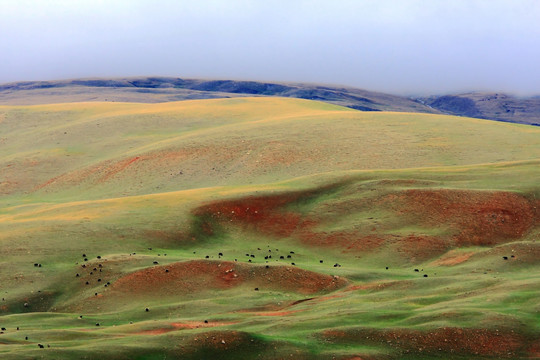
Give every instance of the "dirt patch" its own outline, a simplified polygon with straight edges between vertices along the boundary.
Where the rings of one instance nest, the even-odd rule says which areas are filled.
[[[339,343],[357,343],[369,345],[379,345],[392,348],[402,355],[449,355],[454,354],[464,356],[486,356],[500,358],[513,358],[527,353],[528,342],[527,338],[510,330],[503,331],[487,329],[468,329],[443,327],[436,329],[423,331],[406,329],[391,329],[385,330],[364,328],[360,329],[338,330],[326,330],[320,336],[325,341]]]
[[[388,282],[377,282],[367,283],[356,285],[351,285],[345,288],[343,291],[356,291],[371,290],[378,291],[386,289],[391,287],[396,289],[396,290],[408,288],[412,283],[408,281],[390,281]]]
[[[309,194],[305,192],[292,193],[255,197],[249,197],[240,199],[216,202],[199,208],[194,211],[194,215],[198,216],[201,222],[198,226],[203,233],[207,235],[212,235],[216,224],[227,224],[240,225],[258,233],[277,236],[291,236],[296,230],[305,226],[302,221],[301,215],[292,211],[288,211],[284,208],[288,205]]]
[[[476,252],[459,252],[451,251],[431,263],[430,266],[454,266],[465,262],[471,258]]]
[[[216,202],[196,209],[193,213],[198,220],[194,225],[193,233],[205,236],[213,236],[219,227],[237,226],[261,234],[277,237],[293,237],[297,238],[306,245],[333,248],[340,248],[344,252],[352,252],[359,253],[373,250],[379,248],[385,241],[384,237],[367,235],[357,231],[342,231],[324,232],[315,230],[320,224],[320,220],[290,209],[292,204],[301,202],[306,203],[318,195],[333,189],[328,187],[316,190],[255,197],[250,197],[226,201]]]
[[[359,232],[351,231],[338,231],[329,233],[323,232],[316,232],[312,231],[308,228],[306,228],[298,235],[303,244],[307,245],[331,248],[340,249],[345,253],[347,252],[360,253],[372,251],[381,247],[386,241],[384,237],[380,236],[365,235]]]
[[[317,203],[318,196],[329,193],[327,188],[309,191],[245,198],[216,202],[196,209],[193,213],[197,219],[192,227],[194,236],[210,236],[234,227],[278,238],[291,237],[306,245],[334,249],[362,256],[383,248],[413,262],[422,262],[442,255],[455,247],[496,245],[520,239],[530,231],[537,221],[538,213],[533,202],[518,194],[509,192],[475,191],[444,189],[411,189],[388,193],[380,198],[348,202],[345,206],[342,202],[315,205],[318,211],[314,211],[309,202]],[[331,231],[320,231],[327,224],[331,224],[335,216],[346,209],[348,215],[357,211],[389,212],[396,215],[394,222],[427,229],[437,229],[438,235],[415,233],[396,235],[374,220],[373,225],[360,225],[350,229]],[[448,265],[467,259],[466,258],[447,260]]]
[[[452,234],[452,238],[457,246],[484,245],[492,245],[517,239],[523,236],[535,223],[535,212],[533,206],[526,198],[514,193],[506,192],[469,191],[443,189],[439,190],[408,190],[400,193],[395,202],[401,204],[400,208],[405,210],[415,218],[415,222],[421,223],[433,226],[446,226]]]
[[[110,296],[115,293],[134,295],[182,295],[218,289],[223,290],[243,285],[252,287],[262,291],[268,290],[294,292],[302,294],[310,294],[333,291],[343,287],[347,284],[346,279],[286,266],[274,266],[268,267],[234,262],[195,260],[196,261],[181,262],[148,268],[132,273],[120,278],[110,286],[110,292],[105,295]]]
[[[99,183],[106,182],[113,177],[127,169],[129,166],[142,159],[139,155],[136,157],[130,158],[119,161],[116,162],[112,164],[107,168],[105,173],[98,181]]]
[[[420,235],[415,235],[413,234],[406,237],[396,240],[395,244],[398,253],[401,253],[405,258],[409,259],[413,262],[421,262],[430,259],[439,254],[445,253],[449,248],[450,244],[439,237]]]
[[[259,316],[271,316],[269,317],[286,316],[291,315],[298,312],[305,311],[303,310],[297,310],[293,311],[283,311],[265,312],[261,312],[255,313],[252,315]]]
[[[157,335],[166,333],[177,330],[184,329],[191,329],[206,328],[223,326],[233,324],[232,322],[227,323],[223,322],[210,322],[192,321],[187,322],[181,322],[183,323],[176,322],[170,323],[167,327],[145,330],[140,331],[133,334],[140,335]]]

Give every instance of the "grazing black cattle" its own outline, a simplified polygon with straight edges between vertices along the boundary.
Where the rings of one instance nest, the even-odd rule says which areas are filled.
[[[101,256],[97,256],[97,259],[101,259]]]
[[[284,256],[280,256],[280,259],[284,259]]]
[[[152,250],[151,246],[150,248],[149,246],[148,250]]]
[[[208,320],[204,320],[204,323],[207,324],[208,322]]]
[[[40,344],[38,344],[39,349],[40,348],[44,348],[44,345]]]
[[[77,273],[76,276],[77,277],[79,277],[81,275]]]
[[[259,288],[257,287],[253,290],[258,291],[259,291]]]
[[[168,273],[170,271],[167,269],[165,269],[165,272]]]
[[[88,261],[88,258],[84,258],[84,261]]]
[[[148,312],[149,312],[149,308],[146,308],[145,311]]]
[[[100,278],[96,281],[101,282],[101,278]]]
[[[292,261],[291,265],[295,266],[297,265],[293,262]]]
[[[291,255],[287,255],[287,259],[288,257],[289,259],[293,257]]]
[[[323,260],[320,260],[320,263],[323,263]]]
[[[153,261],[153,264],[157,265],[158,263],[158,261]]]
[[[253,261],[250,259],[247,261],[251,263]]]
[[[387,270],[390,268],[387,266],[386,269]]]
[[[2,327],[1,329],[2,331],[6,331],[6,328]]]
[[[503,256],[504,261],[505,260],[508,260],[508,257],[507,256]]]
[[[423,277],[428,277],[428,275],[426,274],[424,274]]]
[[[88,285],[89,285],[89,282],[87,280],[85,284]]]
[[[38,267],[42,267],[42,264],[38,264]]]
[[[223,256],[223,253],[220,252],[218,255],[219,256]]]
[[[266,265],[267,270],[269,267],[269,265]]]
[[[209,259],[209,256],[207,255],[204,257],[207,259]]]
[[[38,267],[38,263],[34,263],[34,267]]]
[[[100,323],[96,323],[96,326],[100,326]]]
[[[88,256],[86,254],[82,254],[83,259],[84,258]]]
[[[95,295],[96,296],[99,294],[96,292]]]
[[[25,336],[25,340],[28,340],[28,336]]]
[[[255,255],[251,254],[250,256],[253,258],[255,258]]]
[[[419,272],[419,269],[414,269],[415,272]]]

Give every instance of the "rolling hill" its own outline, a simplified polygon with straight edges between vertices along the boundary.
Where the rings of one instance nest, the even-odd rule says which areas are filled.
[[[85,102],[0,106],[0,279],[2,295],[0,306],[0,358],[5,359],[158,359],[254,359],[440,359],[534,358],[540,356],[540,310],[537,299],[540,294],[540,131],[539,127],[436,114],[360,110],[294,97],[243,97],[154,103],[118,102]]]

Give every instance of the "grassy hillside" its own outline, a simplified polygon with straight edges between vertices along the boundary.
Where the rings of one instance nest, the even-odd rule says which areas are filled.
[[[332,105],[304,100],[275,98],[243,98],[156,104],[86,103],[0,107],[0,176],[0,280],[2,295],[0,310],[0,358],[207,359],[331,359],[532,358],[540,356],[540,310],[537,299],[540,294],[540,128],[439,115],[355,111]]]

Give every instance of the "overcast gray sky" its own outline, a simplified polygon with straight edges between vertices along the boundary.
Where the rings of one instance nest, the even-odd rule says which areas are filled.
[[[0,83],[25,80],[45,80],[84,77],[112,77],[146,75],[282,81],[295,81],[349,85],[372,90],[403,94],[419,94],[483,90],[507,91],[522,94],[540,94],[540,0],[212,0],[0,0]]]

